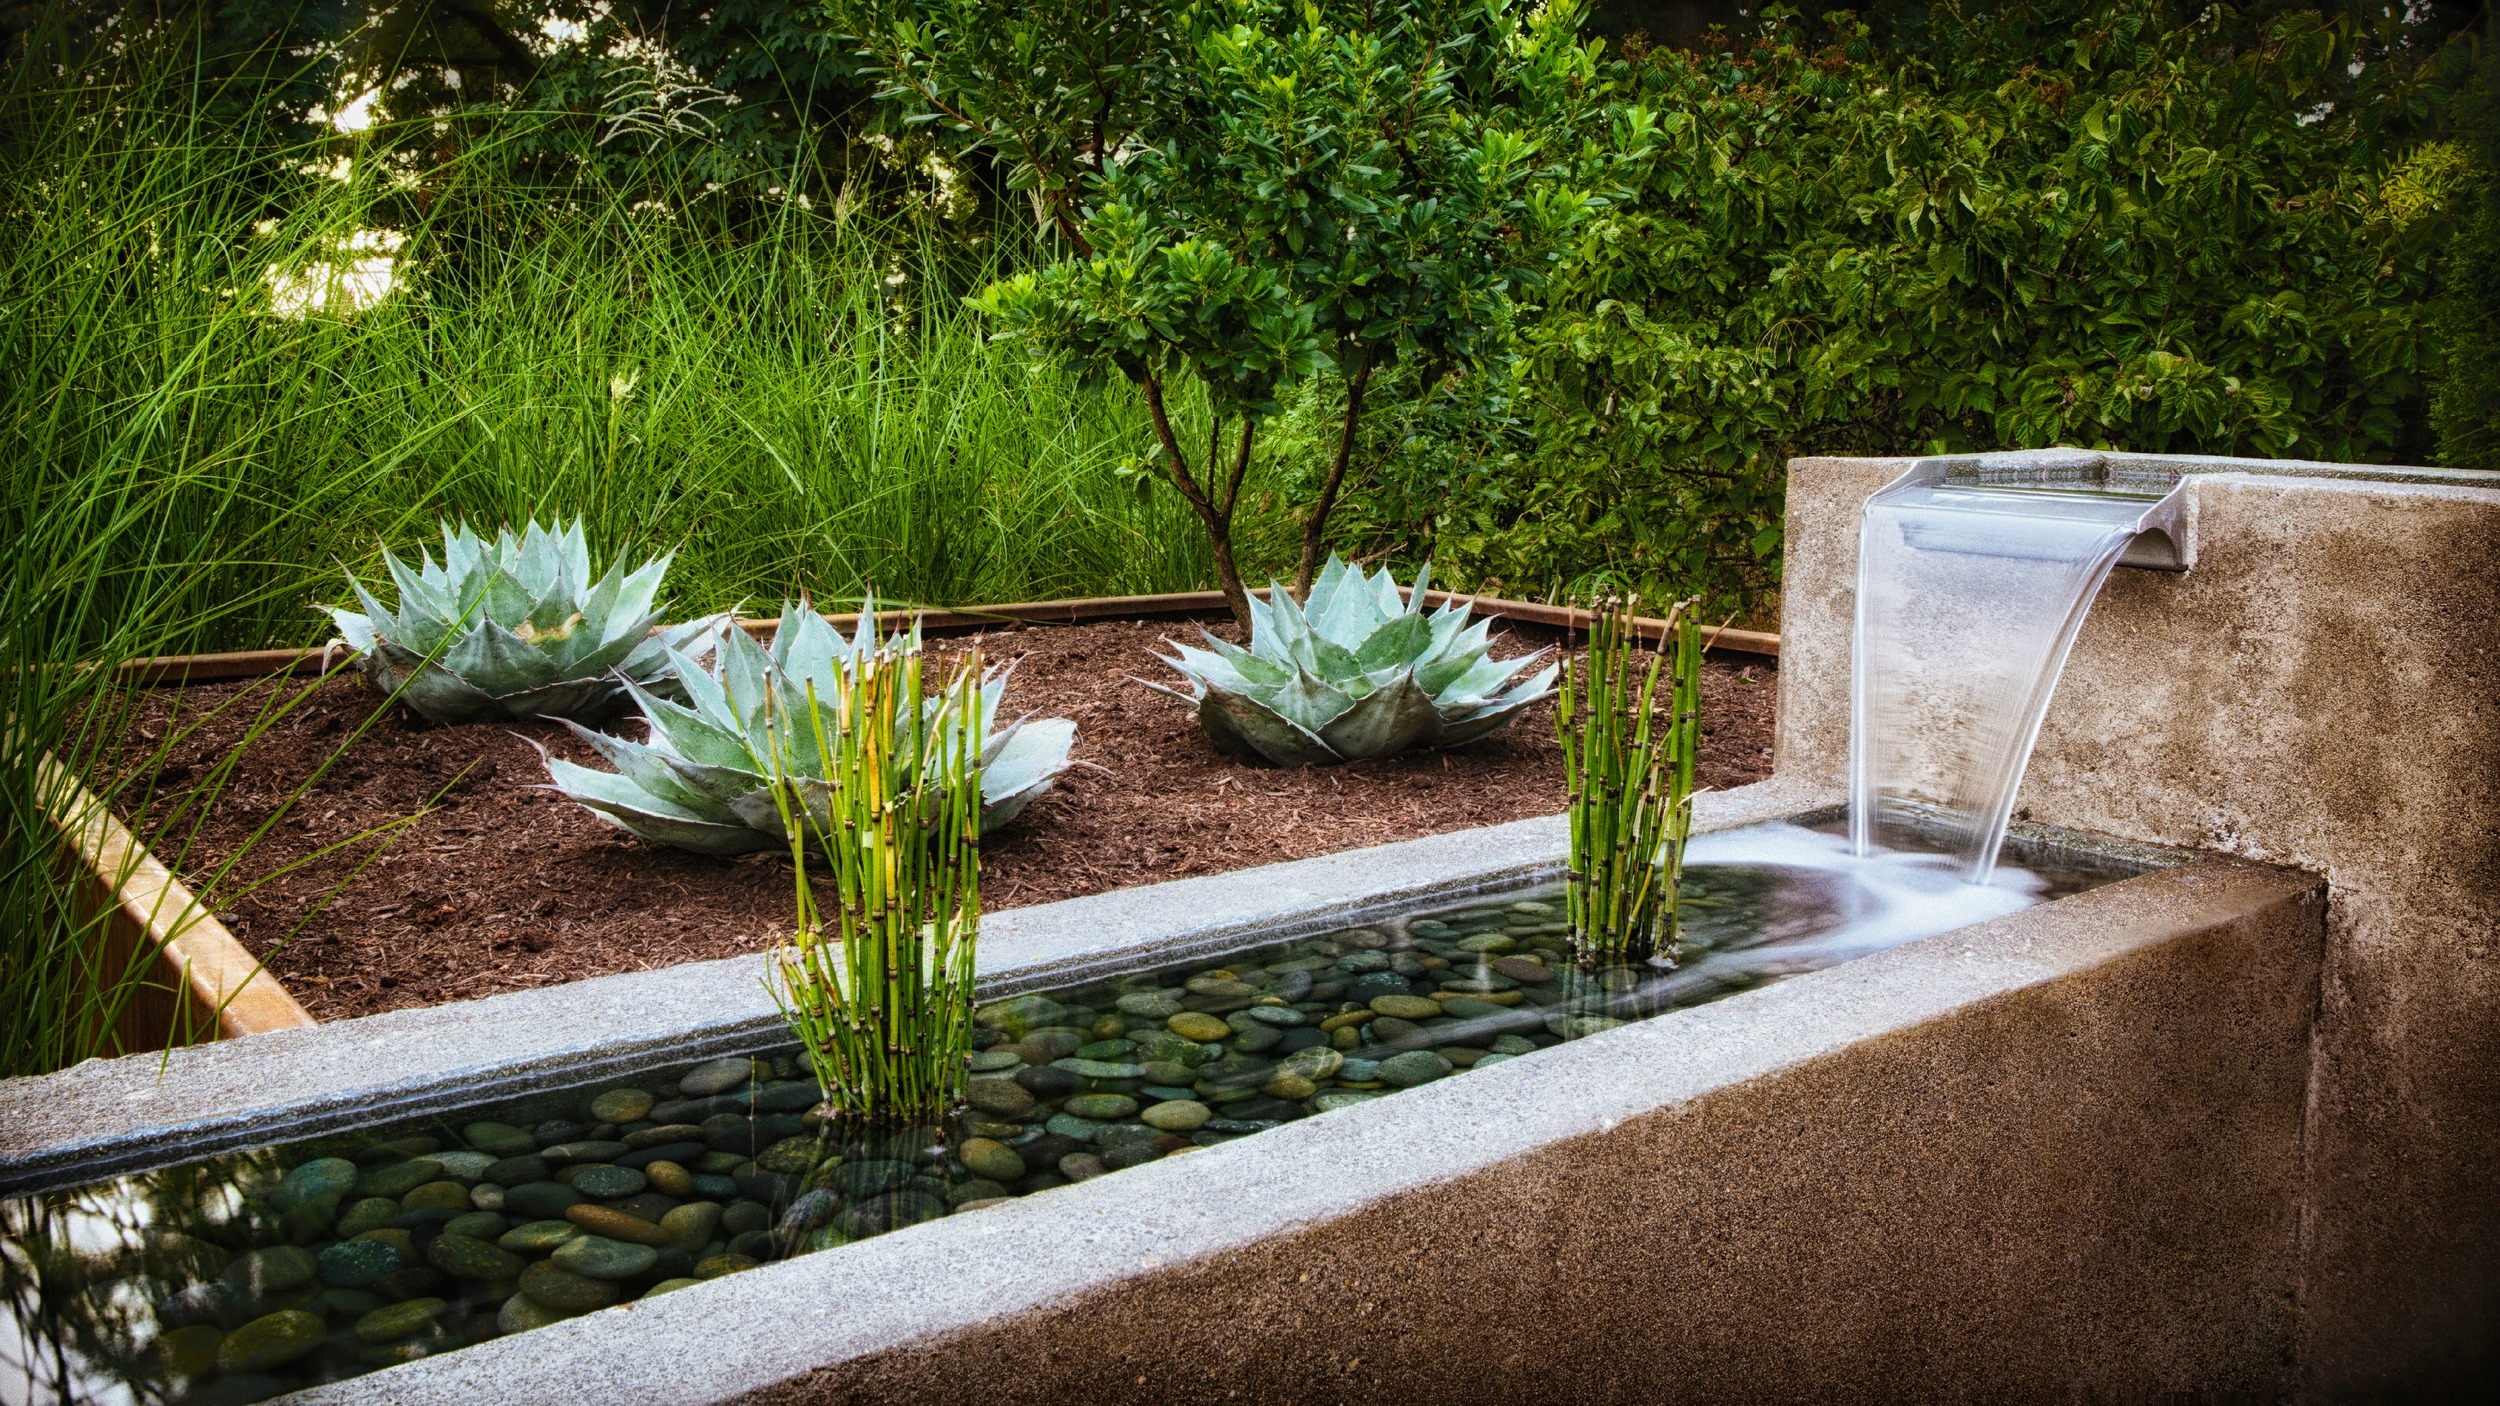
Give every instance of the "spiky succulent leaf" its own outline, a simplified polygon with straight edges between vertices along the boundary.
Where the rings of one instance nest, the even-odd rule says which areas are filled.
[[[829,822],[832,784],[818,740],[836,732],[841,668],[880,651],[900,652],[916,642],[916,633],[877,640],[871,601],[858,630],[848,638],[802,603],[785,606],[771,647],[733,629],[720,639],[708,662],[664,648],[677,699],[628,683],[628,694],[648,725],[648,741],[638,743],[577,730],[617,771],[587,773],[600,778],[596,786],[576,787],[580,768],[549,767],[557,788],[623,828],[653,840],[711,853],[742,853],[785,844],[782,804]],[[1010,821],[1068,770],[1076,725],[1062,718],[994,725],[1009,670],[994,670],[975,695],[985,728],[982,825],[985,833]],[[777,805],[770,774],[776,761],[787,786]],[[751,837],[743,848],[721,848],[731,830]]]
[[[387,550],[383,561],[400,597],[396,610],[388,608],[351,575],[348,583],[364,610],[329,609],[342,641],[357,652],[367,680],[434,721],[448,723],[545,716],[597,723],[625,711],[633,685],[664,694],[675,692],[676,657],[707,654],[729,618],[726,614],[684,623],[655,636],[657,594],[671,560],[665,555],[629,572],[622,561],[594,583],[586,539],[579,520],[557,530],[530,523],[518,538],[506,529],[490,541],[461,524],[443,524],[442,560],[425,551],[415,567]]]
[[[1501,691],[1545,653],[1498,661],[1490,659],[1489,625],[1453,600],[1426,614],[1427,565],[1403,601],[1389,572],[1369,574],[1332,556],[1301,605],[1273,585],[1266,599],[1251,599],[1252,639],[1246,650],[1208,635],[1208,649],[1172,644],[1177,656],[1162,658],[1190,684],[1182,699],[1194,703],[1201,726],[1218,750],[1293,765],[1389,756],[1416,746],[1455,746],[1485,736],[1549,693],[1557,671],[1549,666],[1523,684]]]

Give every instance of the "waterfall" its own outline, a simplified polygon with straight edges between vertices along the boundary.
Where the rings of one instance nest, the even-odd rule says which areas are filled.
[[[2102,583],[2141,533],[2160,528],[2166,545],[2176,523],[2175,479],[2129,482],[2100,470],[2101,456],[2005,456],[2016,470],[1979,474],[1927,461],[1869,499],[1864,509],[1858,568],[1851,709],[1850,844],[1860,856],[1901,839],[1914,823],[1930,848],[1939,826],[1971,882],[1986,882],[1994,867],[2023,773],[2068,652]]]

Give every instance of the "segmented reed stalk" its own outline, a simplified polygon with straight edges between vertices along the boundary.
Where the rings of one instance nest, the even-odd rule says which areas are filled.
[[[923,655],[913,647],[872,652],[840,671],[843,694],[832,702],[836,725],[828,735],[821,710],[772,731],[777,759],[810,742],[829,760],[827,786],[783,780],[790,769],[775,765],[775,800],[791,840],[799,930],[775,956],[768,985],[795,1035],[802,1042],[828,1100],[852,1125],[899,1126],[934,1122],[955,1110],[966,1078],[979,915],[980,725],[977,695],[982,663],[977,648],[956,670],[935,707],[923,707]],[[808,880],[809,841],[831,866],[837,907],[828,933]]]
[[[1587,965],[1674,956],[1679,917],[1678,886],[1690,830],[1702,643],[1687,601],[1674,608],[1665,627],[1674,637],[1669,716],[1662,724],[1655,715],[1655,694],[1668,657],[1653,649],[1645,672],[1640,668],[1634,597],[1608,597],[1594,602],[1585,665],[1565,669],[1555,721],[1566,768],[1570,838],[1567,913],[1575,954]]]

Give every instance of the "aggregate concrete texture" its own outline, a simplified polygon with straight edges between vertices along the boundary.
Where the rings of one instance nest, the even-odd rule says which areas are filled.
[[[2111,458],[2186,473],[2195,566],[2183,574],[2120,570],[2110,579],[2075,645],[2024,781],[2016,815],[2045,824],[2236,855],[2324,874],[2331,893],[2302,1206],[2300,1388],[2315,1396],[2500,1393],[2500,473],[2117,455]],[[1778,757],[1781,777],[1804,784],[1845,785],[1851,629],[1861,503],[1914,460],[1804,458],[1790,466]]]
[[[2222,858],[2164,868],[2062,901],[1269,1133],[298,1395],[294,1402],[944,1402],[1398,1401],[1404,1403],[2011,1399],[2230,1390],[2280,1395],[2292,1342],[2299,1147],[2324,898],[2316,878]]]

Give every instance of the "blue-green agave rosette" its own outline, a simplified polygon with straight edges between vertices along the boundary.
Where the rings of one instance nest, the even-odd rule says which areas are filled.
[[[580,521],[566,527],[547,530],[533,521],[518,539],[506,529],[490,541],[462,525],[444,524],[443,561],[426,552],[415,569],[387,550],[383,559],[398,589],[398,609],[387,608],[351,574],[349,583],[364,610],[328,609],[343,642],[357,654],[367,681],[439,724],[548,716],[595,724],[625,712],[629,685],[664,693],[675,687],[673,658],[705,655],[730,617],[718,614],[654,633],[662,612],[655,599],[672,558],[664,556],[628,573],[622,560],[595,579]]]
[[[1452,747],[1484,737],[1551,692],[1558,668],[1550,664],[1514,687],[1513,680],[1547,653],[1497,661],[1490,657],[1489,622],[1470,622],[1470,608],[1454,600],[1427,614],[1423,607],[1430,566],[1419,573],[1411,598],[1403,601],[1386,570],[1374,577],[1331,556],[1303,604],[1273,585],[1266,600],[1251,598],[1252,641],[1247,651],[1206,633],[1207,650],[1171,642],[1179,657],[1163,659],[1188,680],[1190,693],[1149,684],[1195,706],[1201,727],[1219,750],[1283,765],[1322,764],[1390,756],[1417,747]]]
[[[832,781],[818,740],[836,731],[839,670],[880,649],[898,651],[918,643],[899,634],[880,645],[875,638],[873,601],[849,639],[803,603],[785,608],[769,650],[735,629],[722,636],[710,668],[687,656],[674,661],[683,704],[636,686],[632,693],[649,728],[648,741],[638,743],[576,726],[572,730],[617,770],[608,773],[549,756],[547,763],[555,789],[617,826],[646,839],[708,854],[729,855],[787,849],[788,839],[771,784],[777,761],[795,814],[801,806],[820,823],[829,823]],[[982,829],[986,833],[1011,821],[1069,769],[1076,724],[1067,719],[996,721],[1009,669],[992,669],[976,694],[982,732]],[[933,711],[946,705],[933,698],[923,705]]]

